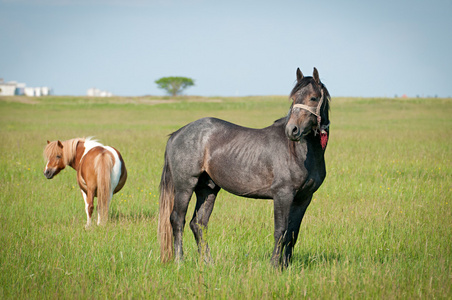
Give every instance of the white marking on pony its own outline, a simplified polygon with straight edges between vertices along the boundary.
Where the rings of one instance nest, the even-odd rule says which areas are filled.
[[[85,149],[81,159],[83,159],[83,158],[92,148],[97,147],[104,147],[104,145],[103,145],[96,140],[93,140],[92,137],[89,137],[85,139],[84,145]]]
[[[86,227],[90,226],[91,224],[91,219],[89,215],[89,205],[87,200],[87,196],[85,192],[82,189],[81,191],[85,204],[85,209],[87,216],[87,220]]]
[[[111,172],[111,195],[113,195],[113,192],[118,184],[120,179],[121,173],[121,162],[118,154],[113,148],[109,146],[105,146],[105,150],[106,149],[111,152],[115,160],[115,162]],[[110,199],[111,201],[111,196]]]

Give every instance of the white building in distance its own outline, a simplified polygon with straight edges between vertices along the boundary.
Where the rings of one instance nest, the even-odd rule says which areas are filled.
[[[36,88],[30,87],[26,87],[25,86],[23,95],[24,94],[27,96],[32,96],[30,97],[36,96],[34,97],[46,96],[51,95],[51,89],[47,87],[34,87]]]
[[[0,79],[0,96],[12,96],[16,95],[37,96],[47,96],[52,94],[52,89],[48,87],[26,87],[26,83],[19,83],[15,81],[6,82],[2,79]]]
[[[100,90],[96,88],[91,88],[87,90],[87,96],[94,97],[111,97],[114,95],[111,92]]]
[[[5,83],[2,79],[0,82],[0,96],[11,96],[15,95],[16,89],[16,83],[14,82],[9,82]]]

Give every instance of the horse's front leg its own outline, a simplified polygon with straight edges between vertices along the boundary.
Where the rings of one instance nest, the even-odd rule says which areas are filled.
[[[292,204],[293,200],[293,195],[290,191],[285,193],[279,193],[279,195],[274,198],[274,222],[275,226],[274,231],[274,238],[275,244],[272,256],[271,261],[274,267],[280,267],[281,263],[281,256],[285,243],[287,237],[287,233],[289,216],[290,208]]]
[[[311,195],[305,199],[299,202],[298,199],[295,199],[292,204],[290,209],[288,227],[287,233],[287,237],[285,240],[284,251],[284,255],[282,258],[282,262],[283,266],[287,267],[292,257],[294,247],[296,243],[299,233],[301,223],[307,208],[311,202],[312,196]]]

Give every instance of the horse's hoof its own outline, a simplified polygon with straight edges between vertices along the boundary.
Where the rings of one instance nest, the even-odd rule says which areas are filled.
[[[212,258],[210,257],[204,257],[204,258],[203,260],[206,265],[213,265],[214,263]]]
[[[174,262],[179,265],[183,264],[184,262],[184,258],[182,257],[177,257],[177,255],[174,259]]]
[[[271,264],[274,269],[277,270],[281,270],[283,269],[282,265],[279,260],[280,259],[272,258],[271,260]]]

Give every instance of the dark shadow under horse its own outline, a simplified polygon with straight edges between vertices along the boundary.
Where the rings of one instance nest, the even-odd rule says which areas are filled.
[[[272,263],[276,266],[287,266],[292,255],[294,246],[297,240],[302,219],[315,191],[320,187],[326,175],[324,155],[329,133],[329,107],[330,97],[326,88],[320,81],[318,71],[314,68],[313,76],[304,77],[301,71],[297,69],[297,82],[290,95],[293,102],[287,116],[276,121],[271,126],[261,129],[246,128],[215,118],[203,118],[186,125],[171,135],[166,146],[165,159],[160,185],[159,214],[158,230],[162,262],[170,261],[174,255],[177,262],[183,259],[182,239],[186,213],[193,191],[197,197],[196,207],[190,225],[195,237],[199,251],[206,261],[210,261],[210,250],[202,235],[207,227],[217,194],[222,188],[231,193],[250,198],[274,199],[274,240],[275,244],[272,256]]]

